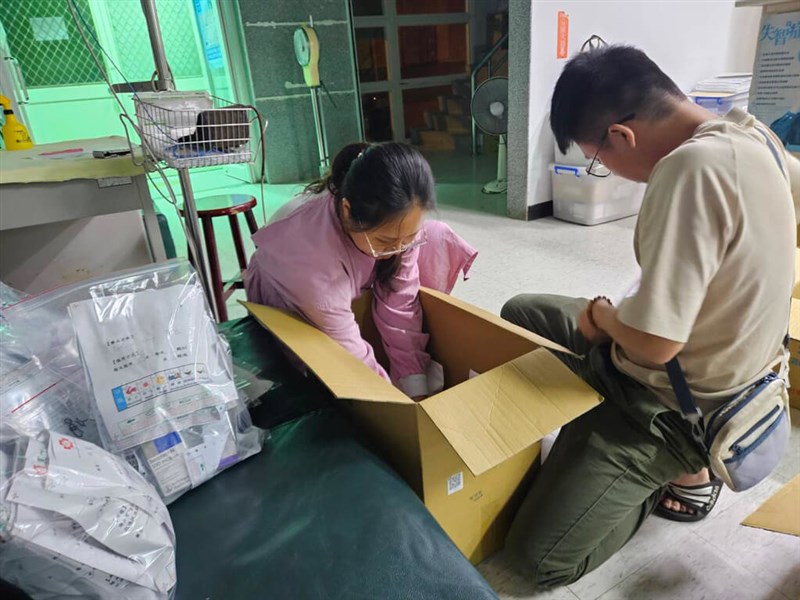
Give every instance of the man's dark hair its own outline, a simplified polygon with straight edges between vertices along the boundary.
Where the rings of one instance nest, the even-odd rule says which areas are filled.
[[[573,142],[598,142],[609,126],[633,114],[639,119],[658,120],[671,114],[675,99],[684,99],[685,95],[671,79],[642,51],[629,46],[615,45],[582,53],[571,59],[565,67],[555,87],[551,105],[550,123],[560,150],[565,153]]]

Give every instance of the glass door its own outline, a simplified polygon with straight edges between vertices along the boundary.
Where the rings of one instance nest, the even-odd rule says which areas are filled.
[[[440,98],[452,95],[452,83],[467,77],[470,62],[469,17],[466,0],[352,0],[353,19],[365,136],[368,141],[408,141],[412,129],[425,127],[426,115],[439,110]]]
[[[8,51],[18,62],[27,86],[28,101],[24,106],[24,116],[37,144],[119,135],[124,137],[125,131],[119,117],[121,111],[79,34],[66,0],[0,0],[0,19],[6,34]],[[157,8],[166,54],[179,91],[206,90],[215,95],[235,101],[220,26],[216,0],[157,0]],[[140,0],[73,0],[78,18],[91,41],[112,83],[150,81],[154,68],[149,38]],[[244,181],[250,181],[251,175],[247,164],[208,169],[212,176],[226,175]],[[128,112],[134,114],[131,94],[122,92],[120,97]],[[204,172],[199,179],[207,179],[209,175]]]

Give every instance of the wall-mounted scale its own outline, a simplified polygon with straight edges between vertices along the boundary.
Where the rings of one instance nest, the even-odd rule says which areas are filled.
[[[294,31],[293,38],[293,44],[296,61],[302,67],[305,83],[310,88],[319,156],[319,171],[322,176],[328,168],[330,163],[328,152],[328,146],[323,124],[323,117],[319,94],[321,83],[319,72],[320,46],[318,38],[313,25],[313,17],[309,16],[309,25],[301,26]]]

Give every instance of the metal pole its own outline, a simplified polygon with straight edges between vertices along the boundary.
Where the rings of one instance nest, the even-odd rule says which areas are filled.
[[[216,306],[214,296],[211,292],[203,247],[199,230],[197,210],[188,168],[177,169],[182,190],[184,218],[188,236],[190,236],[189,247],[199,278],[215,316],[219,318],[218,310]]]
[[[324,127],[325,121],[325,114],[324,105],[319,88],[316,89],[318,100],[318,104],[320,115],[320,129],[322,136],[323,164],[327,169],[330,165],[330,159],[327,135]]]
[[[219,321],[219,313],[209,283],[209,276],[206,263],[202,240],[199,229],[196,204],[193,192],[189,169],[177,169],[184,203],[184,221],[186,226],[187,240],[194,263],[197,274],[212,310]],[[140,0],[147,25],[156,71],[156,77],[155,84],[157,91],[175,91],[175,85],[173,77],[167,61],[159,24],[155,0]]]
[[[319,88],[317,88],[318,98],[318,104],[320,112],[320,120],[322,136],[323,158],[324,165],[326,168],[330,166],[329,150],[328,145],[327,134],[324,128],[325,119],[324,112],[324,105],[323,101],[319,97]]]
[[[159,24],[155,0],[141,0],[141,3],[145,18],[150,39],[157,76],[156,81],[156,87],[158,91],[171,91],[175,90],[175,85],[173,77],[167,61]]]
[[[319,171],[321,176],[324,174],[328,166],[328,162],[325,135],[322,125],[320,110],[320,104],[318,96],[319,89],[315,86],[310,88],[312,102],[317,141],[319,158]]]
[[[471,105],[475,92],[475,83],[477,71],[473,70],[470,77],[470,96],[469,100],[470,104],[471,138],[471,145],[472,155],[474,156],[478,154],[477,147],[477,132],[476,123],[472,114]]]
[[[328,148],[323,123],[322,107],[319,98],[319,87],[310,87],[316,134],[318,147],[319,161],[318,167],[320,176],[324,175],[329,165]],[[313,30],[314,24],[313,15],[309,15],[309,25]]]

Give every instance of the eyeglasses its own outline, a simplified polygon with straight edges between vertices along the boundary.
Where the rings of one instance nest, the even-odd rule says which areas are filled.
[[[401,254],[405,252],[423,245],[428,242],[426,231],[425,232],[424,226],[416,235],[415,239],[408,244],[404,245],[402,243],[398,243],[395,248],[389,250],[377,251],[375,250],[369,237],[366,232],[362,232],[367,241],[371,253],[374,258],[385,258]]]
[[[586,170],[587,174],[595,177],[604,178],[610,176],[612,172],[600,161],[599,154],[603,148],[608,138],[608,129],[607,127],[601,138],[596,152],[592,160]],[[637,116],[633,113],[616,122],[616,124],[621,124],[633,120]]]

